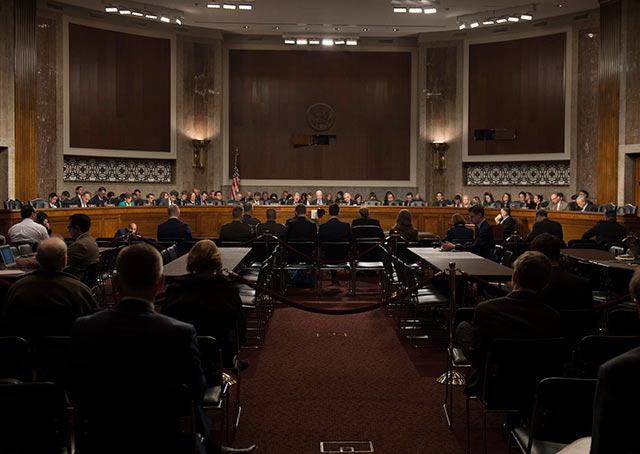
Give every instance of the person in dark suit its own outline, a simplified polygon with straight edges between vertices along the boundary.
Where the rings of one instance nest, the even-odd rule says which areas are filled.
[[[189,224],[180,220],[179,218],[180,212],[178,205],[170,205],[168,208],[169,219],[158,226],[157,235],[158,240],[174,240],[172,239],[189,240],[193,239],[192,234]]]
[[[351,242],[351,229],[348,222],[340,220],[338,216],[340,208],[338,204],[333,204],[329,206],[329,219],[324,223],[319,226],[318,239],[319,243],[328,242]]]
[[[540,295],[545,303],[557,310],[591,309],[593,306],[593,300],[590,281],[582,277],[566,271],[561,264],[561,249],[564,243],[558,237],[549,233],[542,233],[535,238],[531,243],[531,249],[542,253],[552,262],[552,272],[548,286],[541,291]]]
[[[635,348],[603,364],[599,370],[594,406],[591,448],[591,454],[623,453],[627,454],[640,452],[637,436],[637,418],[629,415],[635,415],[640,405],[640,389],[637,384],[640,380],[640,348]],[[629,289],[631,296],[636,304],[640,307],[640,269],[636,269],[630,282]]]
[[[323,193],[321,190],[317,190],[315,194],[316,195],[315,199],[311,200],[309,204],[312,205],[326,205],[327,203],[326,199],[324,198],[323,197]]]
[[[495,219],[496,223],[503,226],[504,239],[506,239],[515,232],[516,228],[517,222],[510,214],[511,209],[507,205],[500,209],[500,213]]]
[[[464,218],[461,214],[456,213],[452,217],[452,221],[453,227],[449,228],[446,233],[445,237],[445,241],[455,243],[464,243],[473,241],[473,237],[474,233],[471,229],[465,227],[466,222]]]
[[[615,210],[605,210],[604,215],[605,219],[597,222],[595,225],[583,234],[582,239],[587,240],[595,236],[596,237],[596,241],[604,243],[620,243],[627,235],[626,228],[617,222]]]
[[[156,249],[144,243],[125,247],[118,255],[114,283],[121,298],[115,307],[76,320],[72,329],[69,359],[69,374],[71,391],[93,389],[99,394],[104,386],[162,384],[183,384],[187,386],[195,403],[201,404],[208,383],[203,370],[194,326],[155,312],[153,303],[157,290],[165,284],[162,272],[162,258]],[[219,446],[209,438],[211,425],[198,404],[197,419],[198,431],[206,437],[207,453],[254,452],[255,445],[242,451]],[[141,431],[139,440],[129,440],[128,448],[143,446],[149,442]],[[104,452],[109,451],[102,446],[97,446]]]
[[[82,206],[82,198],[84,191],[85,193],[83,186],[77,186],[75,189],[75,195],[73,198],[67,199],[67,202],[63,207],[75,206],[80,207]]]
[[[242,222],[250,226],[255,233],[256,226],[262,221],[252,216],[253,210],[253,203],[249,202],[244,204],[244,214],[242,220]]]
[[[302,204],[298,204],[295,208],[295,216],[287,220],[286,224],[287,232],[287,241],[316,241],[317,237],[317,224],[306,217],[306,206]]]
[[[243,215],[244,211],[242,206],[235,205],[232,210],[232,215],[233,219],[232,222],[222,225],[219,237],[221,241],[242,242],[248,241],[256,235],[250,224],[243,222]]]
[[[89,201],[89,205],[94,205],[98,207],[102,207],[103,206],[108,202],[108,198],[106,197],[107,191],[105,187],[100,187],[97,192]]]
[[[469,209],[469,217],[471,222],[476,225],[476,237],[471,245],[464,245],[460,244],[456,245],[448,241],[443,243],[442,248],[443,250],[448,251],[455,249],[474,253],[487,259],[495,245],[494,244],[493,230],[484,217],[484,208],[481,206],[474,206]]]
[[[283,225],[276,222],[277,213],[274,208],[268,208],[266,212],[267,220],[265,223],[261,223],[257,225],[256,230],[257,236],[262,235],[266,233],[269,233],[283,240],[287,239],[286,238],[286,227]]]
[[[360,218],[353,219],[351,226],[354,227],[364,225],[369,225],[376,226],[380,227],[380,222],[378,219],[369,217],[369,211],[367,207],[363,207],[359,209]]]
[[[588,212],[593,212],[597,211],[597,207],[583,195],[579,195],[576,200],[577,207],[577,211]]]
[[[556,310],[546,305],[536,294],[548,284],[552,268],[551,263],[541,252],[527,251],[516,259],[512,278],[513,284],[512,291],[506,296],[483,302],[477,305],[472,323],[463,322],[458,325],[455,332],[456,340],[470,362],[472,369],[468,376],[465,395],[476,395],[481,389],[485,363],[490,343],[494,340],[504,338],[514,338],[527,339],[556,337],[560,331],[560,315]]]
[[[552,234],[556,236],[561,240],[563,240],[563,235],[562,226],[559,222],[552,221],[547,218],[547,210],[538,210],[535,215],[535,222],[527,238],[527,242],[531,243],[535,237],[543,233],[548,233]]]

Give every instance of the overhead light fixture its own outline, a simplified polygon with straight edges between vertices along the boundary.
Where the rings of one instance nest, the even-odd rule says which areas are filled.
[[[308,40],[305,38],[300,38],[296,39],[296,44],[299,45],[306,45],[308,44]]]
[[[131,10],[125,9],[123,9],[118,12],[122,15],[129,15],[131,14]]]
[[[507,19],[505,18],[500,18],[496,20],[496,23],[501,24],[507,22]]]
[[[163,16],[160,19],[161,21],[165,23],[169,23],[171,22],[170,18]]]
[[[399,28],[394,28],[392,29],[394,32],[398,32],[399,30]]]
[[[218,3],[209,3],[207,6],[207,8],[218,9],[222,8],[220,7],[222,6]]]
[[[286,39],[284,40],[285,44],[296,44],[296,40],[292,39]]]
[[[418,13],[421,14],[423,12],[422,8],[417,8],[413,7],[408,9],[408,12],[414,14]]]
[[[132,15],[135,16],[139,17],[143,17],[144,15],[143,13],[136,11],[132,11]]]
[[[460,29],[458,30],[462,30],[466,28],[466,24],[462,23],[463,24],[460,24],[458,28]]]
[[[241,10],[252,10],[252,5],[246,4],[240,4],[239,6],[238,4],[238,9]]]
[[[346,45],[351,46],[356,46],[357,44],[357,40],[350,39],[352,40],[347,39],[346,41]]]
[[[533,19],[532,15],[526,14],[522,14],[520,17],[521,20],[527,20],[529,21]]]
[[[310,39],[309,42],[310,45],[318,45],[320,44],[320,40],[318,39]]]
[[[158,19],[158,16],[154,14],[145,14],[145,18],[150,19],[154,19],[152,20]]]
[[[477,28],[479,25],[480,24],[476,21],[475,21],[471,23],[470,26],[472,28]]]
[[[407,8],[405,7],[394,7],[393,10],[394,13],[405,13],[407,12]]]
[[[494,24],[494,20],[486,20],[481,23],[484,25],[492,25]]]
[[[117,7],[109,6],[110,7],[105,7],[105,12],[111,13],[118,12],[118,8]]]
[[[425,14],[433,14],[437,13],[437,9],[435,8],[425,8],[424,11]]]
[[[509,18],[508,16],[508,21],[511,22],[518,22],[519,20],[519,18],[518,17],[510,16]]]
[[[488,26],[496,24],[503,24],[509,22],[516,23],[522,20],[532,20],[536,9],[536,3],[507,7],[490,11],[480,11],[456,17],[458,24],[467,24],[472,28],[477,28],[480,24]],[[459,29],[463,29],[462,25],[458,25]]]
[[[343,39],[336,39],[335,41],[334,39],[334,44],[337,45],[343,45],[345,44],[345,40]]]
[[[367,28],[363,28],[362,31],[365,32],[369,31],[369,29]]]
[[[333,39],[328,39],[324,38],[326,39],[322,39],[322,45],[325,46],[333,46],[334,44],[334,43]]]
[[[234,4],[229,4],[225,3],[224,5],[223,3],[223,9],[234,10],[236,9],[236,5]]]
[[[182,25],[182,22],[180,18],[175,18],[175,23],[179,25]]]

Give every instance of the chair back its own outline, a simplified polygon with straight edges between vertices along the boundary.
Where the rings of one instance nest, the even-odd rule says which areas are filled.
[[[561,324],[563,330],[563,334],[569,341],[572,345],[576,345],[583,337],[596,333],[598,328],[598,315],[594,309],[574,309],[572,310],[560,310]]]
[[[563,371],[570,358],[570,349],[568,341],[563,338],[549,338],[547,339],[497,339],[490,344],[486,362],[482,394],[482,399],[488,410],[530,410],[537,383],[543,378],[563,375]]]
[[[29,347],[27,342],[24,338],[16,336],[5,336],[0,338],[0,378],[11,378],[23,381],[29,378],[28,367],[28,363]]]
[[[381,204],[382,203],[378,200],[368,200],[363,202],[363,205],[372,206],[380,206]]]
[[[100,261],[96,260],[89,263],[84,271],[81,281],[91,289],[93,289],[97,284],[98,271],[100,266]]]
[[[504,250],[502,257],[502,262],[501,264],[508,267],[512,267],[513,261],[513,252],[510,250]]]
[[[222,381],[222,352],[220,344],[214,336],[198,336],[198,344],[201,354],[203,370],[207,379],[207,386],[210,387],[219,385]]]
[[[380,239],[375,237],[372,238],[360,237],[355,239],[355,246],[356,254],[358,255],[369,250],[380,243]],[[382,261],[382,250],[379,246],[371,251],[359,258],[358,257],[358,261],[363,262],[378,262]]]
[[[316,245],[314,241],[288,241],[287,243],[294,249],[302,254],[307,255],[305,256],[315,257]],[[303,263],[309,263],[310,260],[295,252],[285,247],[286,251],[286,261],[288,264]]]
[[[610,210],[617,211],[617,207],[616,204],[612,203],[607,203],[607,204],[599,206],[598,211],[600,212],[604,212],[608,210]]]
[[[403,202],[398,200],[393,200],[388,203],[389,206],[402,206],[403,204]]]
[[[520,209],[524,208],[523,203],[522,203],[518,201],[513,201],[509,203],[509,207],[512,209]]]
[[[215,199],[211,201],[210,200],[209,204],[214,205],[226,205],[226,202],[222,200]]]
[[[597,243],[595,240],[571,240],[567,243],[569,248],[580,249],[596,249],[598,248]]]
[[[352,235],[356,240],[360,238],[376,238],[380,240],[384,238],[384,232],[381,227],[373,225],[357,225],[352,228]]]
[[[635,309],[614,309],[607,314],[606,333],[609,336],[636,336],[640,335],[640,320],[638,317],[638,311]]]
[[[597,377],[598,370],[601,365],[613,358],[635,348],[640,347],[640,336],[608,336],[593,335],[584,337],[579,343],[577,355],[582,376],[586,378],[593,378]]]
[[[637,213],[637,206],[630,204],[626,204],[617,208],[617,214],[623,215],[627,214],[631,214],[636,215]]]
[[[45,336],[35,341],[34,352],[34,370],[37,381],[42,381],[53,382],[60,386],[64,386],[65,371],[70,345],[70,336]]]
[[[414,200],[409,203],[409,206],[428,206],[428,202],[424,201],[418,201]]]
[[[169,261],[172,261],[177,259],[178,257],[177,247],[175,244],[165,249],[167,252]]]
[[[49,204],[48,200],[40,199],[41,198],[37,198],[35,199],[29,200],[29,205],[30,205],[37,209],[42,209],[49,208]]]
[[[18,248],[19,255],[24,256],[28,255],[33,253],[33,249],[31,245],[32,244],[20,244],[19,243]]]
[[[348,242],[325,242],[320,244],[321,257],[326,260],[341,260],[348,261],[349,259],[351,248],[351,244]]]

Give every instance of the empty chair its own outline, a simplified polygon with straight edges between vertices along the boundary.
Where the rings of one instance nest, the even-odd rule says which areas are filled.
[[[391,200],[393,201],[389,201],[388,204],[390,206],[401,206],[405,203],[403,201],[397,200]]]
[[[382,203],[378,200],[368,200],[364,202],[363,201],[363,205],[374,206],[380,206],[381,204]]]
[[[323,271],[331,271],[333,274],[339,270],[352,271],[352,264],[350,259],[351,245],[349,242],[325,242],[320,245],[320,255],[323,260],[328,261],[333,263],[320,263],[318,269],[317,288],[321,288]],[[353,291],[350,279],[349,292]]]
[[[35,199],[29,200],[29,204],[35,208],[38,209],[42,209],[49,208],[49,204],[48,200],[40,199],[41,198],[37,198]]]
[[[624,215],[629,214],[636,215],[637,213],[637,206],[630,204],[626,204],[617,208],[617,214]]]
[[[33,254],[33,249],[31,245],[29,244],[19,244],[18,247],[19,255],[22,256],[27,256],[31,254]]]

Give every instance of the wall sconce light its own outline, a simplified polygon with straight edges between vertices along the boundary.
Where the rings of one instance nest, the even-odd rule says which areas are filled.
[[[209,144],[211,140],[205,139],[193,139],[192,142],[193,146],[192,155],[192,167],[197,168],[201,168],[205,167],[206,161],[206,151]]]
[[[435,170],[446,170],[447,166],[446,150],[449,148],[446,142],[433,142],[430,144],[433,152],[433,164]]]

